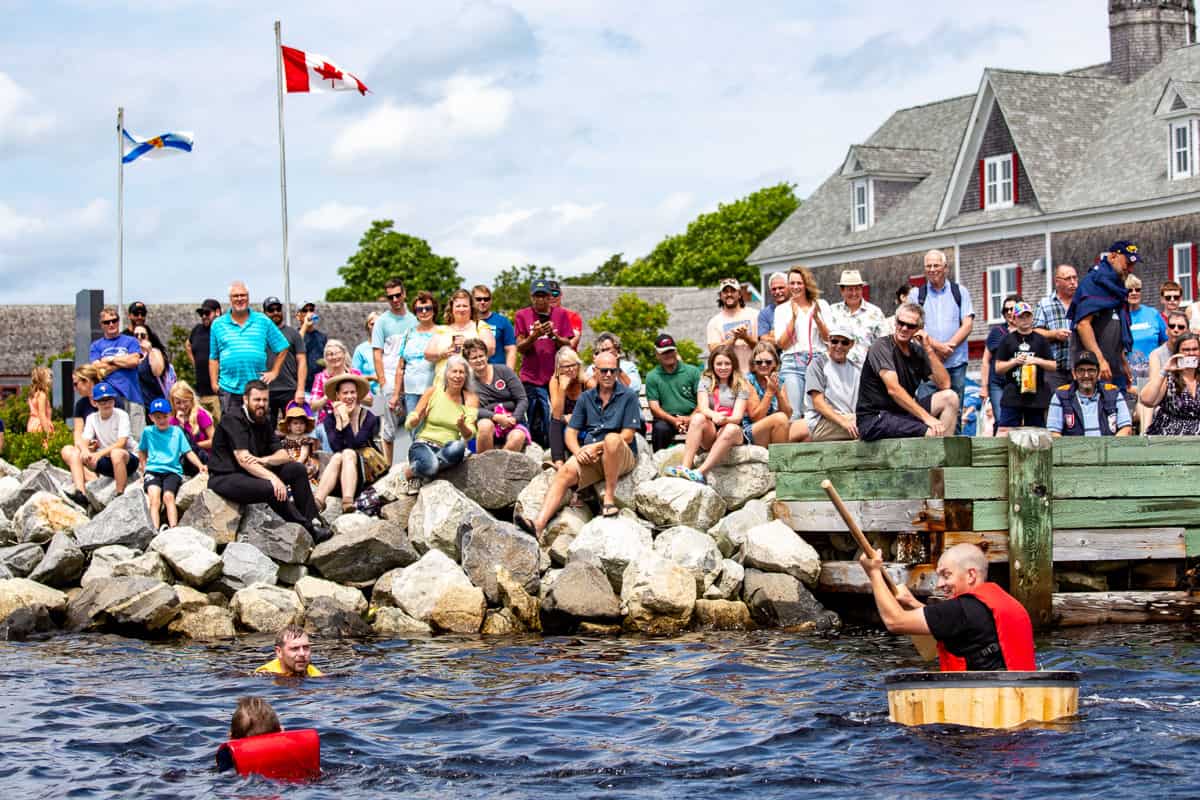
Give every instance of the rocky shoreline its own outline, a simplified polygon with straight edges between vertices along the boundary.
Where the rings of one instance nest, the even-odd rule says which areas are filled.
[[[774,485],[765,447],[739,446],[705,485],[660,476],[663,468],[681,458],[682,446],[655,453],[640,439],[638,467],[618,483],[619,517],[594,517],[595,495],[587,489],[561,508],[539,542],[511,521],[536,517],[554,473],[536,446],[526,453],[494,451],[476,455],[411,496],[398,469],[375,484],[384,503],[379,517],[340,513],[332,501],[326,515],[335,536],[316,547],[302,526],[285,522],[265,505],[238,506],[210,492],[204,475],[187,481],[179,493],[180,527],[160,532],[153,531],[139,480],[118,497],[111,479],[101,477],[86,487],[91,509],[82,509],[64,496],[70,475],[43,460],[22,471],[0,461],[0,640],[57,630],[105,630],[143,638],[228,639],[244,632],[273,632],[289,622],[302,623],[316,635],[402,638],[443,633],[499,635],[524,632],[671,635],[685,630],[778,627],[806,630],[835,628],[840,621],[810,594],[821,570],[817,552],[773,513]]]

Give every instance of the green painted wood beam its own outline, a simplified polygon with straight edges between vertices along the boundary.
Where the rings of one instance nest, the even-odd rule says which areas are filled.
[[[968,437],[945,437],[883,440],[875,442],[843,442],[784,444],[773,445],[769,448],[771,469],[776,472],[808,473],[858,469],[869,470],[931,468],[949,466],[971,466],[972,439]]]
[[[1060,528],[1186,527],[1195,525],[1200,516],[1200,497],[1168,497],[1164,498],[1115,498],[1098,501],[1094,499],[1058,499],[1053,502],[1052,509],[1054,524]],[[1003,500],[977,500],[972,503],[971,529],[978,531],[1008,530],[1007,502]]]
[[[783,501],[799,501],[826,500],[827,496],[819,483],[828,477],[844,500],[921,500],[942,497],[942,469],[891,469],[886,470],[843,470],[816,472],[776,472],[776,485],[777,499]]]

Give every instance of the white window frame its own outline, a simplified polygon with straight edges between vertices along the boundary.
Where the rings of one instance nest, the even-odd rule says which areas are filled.
[[[1199,173],[1196,167],[1196,134],[1193,118],[1169,123],[1169,169],[1168,173],[1172,180],[1188,178]],[[1178,138],[1181,133],[1185,140],[1181,143]],[[1186,162],[1181,165],[1181,161]]]
[[[985,210],[1009,208],[1013,206],[1014,187],[1013,154],[1008,154],[984,158],[984,206]]]
[[[1193,243],[1178,243],[1173,245],[1173,263],[1172,267],[1174,274],[1170,277],[1182,287],[1180,307],[1184,307],[1193,302],[1196,294],[1195,288],[1192,284],[1192,253]]]
[[[1004,322],[1003,311],[1004,298],[1017,292],[1018,280],[1017,282],[1018,266],[1017,262],[989,267],[986,271],[987,279],[987,295],[985,299],[988,324],[998,324]]]
[[[874,211],[873,190],[873,181],[869,178],[862,178],[852,182],[852,230],[857,232],[869,229],[873,224]],[[859,202],[860,189],[863,195],[863,203]],[[860,211],[863,219],[860,223]]]

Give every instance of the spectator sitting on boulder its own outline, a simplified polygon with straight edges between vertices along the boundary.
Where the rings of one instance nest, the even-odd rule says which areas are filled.
[[[139,462],[131,439],[129,416],[125,411],[116,407],[118,394],[110,384],[102,382],[95,385],[91,395],[98,410],[88,415],[77,444],[63,449],[62,455],[70,470],[75,488],[68,496],[83,507],[87,507],[85,474],[88,470],[114,478],[118,496],[125,490],[129,476],[136,472]]]
[[[170,425],[171,405],[166,399],[161,397],[153,399],[148,407],[151,424],[143,429],[138,446],[138,457],[145,466],[144,486],[147,496],[152,526],[155,530],[160,530],[160,504],[165,506],[167,517],[166,527],[173,528],[178,525],[178,514],[175,499],[183,480],[182,460],[186,458],[198,472],[206,472],[207,468],[196,455],[180,427]]]
[[[831,326],[828,352],[815,359],[806,376],[806,400],[805,423],[812,441],[854,440],[859,438],[856,411],[862,369],[860,365],[850,360],[849,355],[854,346],[855,338],[850,328],[841,328],[836,325]]]
[[[311,663],[312,649],[308,635],[303,628],[295,624],[288,624],[276,634],[274,650],[275,658],[257,668],[255,672],[291,677],[319,677],[324,674]]]
[[[655,347],[658,365],[649,372],[645,382],[648,407],[653,418],[651,435],[653,450],[658,451],[671,446],[677,434],[686,434],[690,418],[696,407],[696,393],[701,371],[694,365],[685,363],[680,359],[675,341],[669,334],[663,333],[656,338]]]
[[[807,439],[807,429],[803,420],[791,421],[792,407],[779,378],[779,361],[776,348],[770,341],[760,341],[752,353],[752,370],[747,379],[754,392],[748,398],[746,413],[742,420],[743,431],[747,442],[766,447],[773,443],[799,442]],[[797,438],[792,438],[793,431]]]
[[[549,384],[550,416],[549,444],[552,461],[556,469],[562,468],[568,455],[565,443],[565,430],[578,400],[585,388],[582,378],[582,361],[576,351],[565,344],[556,352],[554,373]]]
[[[497,447],[521,453],[530,440],[530,434],[524,423],[528,403],[524,388],[515,372],[504,364],[491,363],[486,345],[482,340],[471,338],[463,343],[463,356],[470,367],[469,390],[478,397],[479,405],[476,437],[469,443],[469,448],[480,454]]]
[[[695,482],[707,483],[707,473],[720,464],[733,447],[747,442],[742,423],[749,399],[750,387],[738,367],[737,355],[732,344],[717,345],[709,356],[707,368],[700,380],[698,388],[698,406],[689,423],[683,459],[679,466],[670,465],[663,471],[667,477],[682,477]],[[693,468],[694,460],[701,449],[707,450],[707,456],[698,468]]]
[[[422,395],[416,406],[407,416],[404,426],[413,431],[413,442],[409,449],[408,464],[405,470],[409,494],[417,494],[423,482],[435,478],[438,472],[461,463],[467,455],[467,441],[475,437],[477,432],[478,396],[466,389],[469,367],[461,355],[453,354],[446,359],[444,374]]]
[[[620,340],[618,336],[605,330],[599,334],[593,346],[593,356],[605,352],[611,352],[617,356],[619,368],[618,379],[622,383],[635,391],[640,389],[642,385],[641,378],[636,365],[633,361],[622,357]],[[584,378],[587,388],[594,388],[596,384],[593,367],[589,367],[585,373]]]
[[[324,509],[326,500],[336,489],[340,489],[342,513],[352,513],[359,488],[369,485],[386,473],[388,466],[381,451],[374,448],[379,428],[379,418],[363,406],[370,396],[368,382],[364,377],[348,373],[343,373],[328,380],[324,386],[325,393],[335,399],[327,407],[329,412],[322,423],[332,456],[324,468],[313,498],[319,510]]]

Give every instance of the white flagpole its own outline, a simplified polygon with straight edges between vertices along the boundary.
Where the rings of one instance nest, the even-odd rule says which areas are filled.
[[[123,165],[124,149],[123,130],[124,108],[119,106],[117,118],[118,168],[118,204],[117,247],[117,309],[119,317],[119,328],[124,331],[125,309],[123,299]]]
[[[280,162],[281,211],[282,231],[283,300],[284,307],[285,324],[290,325],[291,302],[290,297],[290,282],[288,252],[288,216],[287,209],[284,114],[283,64],[282,60],[281,29],[280,21],[276,19],[274,23],[275,41],[274,57],[277,65],[277,91]]]

